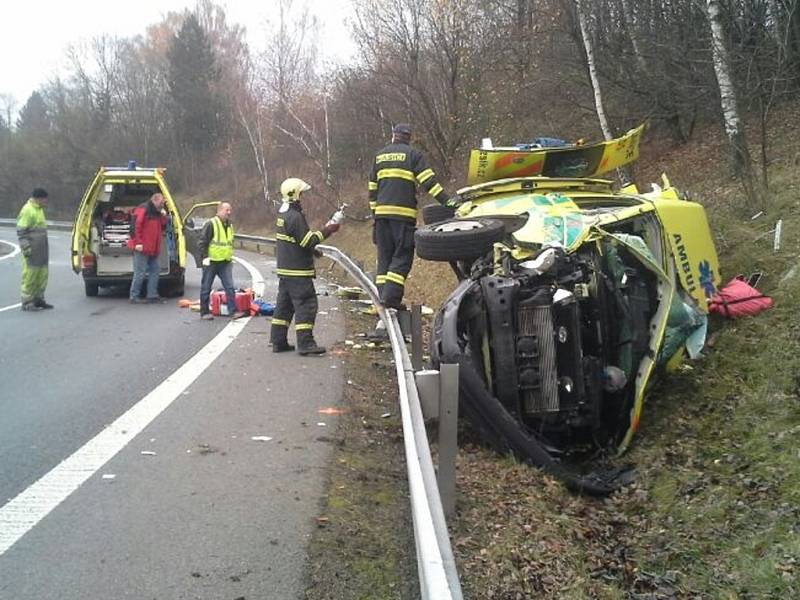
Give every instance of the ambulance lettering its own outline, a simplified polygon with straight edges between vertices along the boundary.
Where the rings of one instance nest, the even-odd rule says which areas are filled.
[[[679,268],[683,271],[688,292],[693,293],[697,287],[686,250],[685,246],[682,242],[682,236],[679,234],[673,234],[679,264]]]

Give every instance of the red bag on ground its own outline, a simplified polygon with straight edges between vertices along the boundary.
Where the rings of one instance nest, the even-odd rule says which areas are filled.
[[[210,306],[212,314],[216,316],[228,316],[227,298],[225,292],[220,290],[211,291]],[[250,305],[252,298],[252,291],[247,291],[236,291],[234,300],[236,305],[236,310],[240,312],[250,313]]]
[[[717,292],[711,299],[709,306],[709,310],[733,319],[757,314],[771,308],[774,304],[773,299],[763,294],[743,280],[737,278],[732,280]]]

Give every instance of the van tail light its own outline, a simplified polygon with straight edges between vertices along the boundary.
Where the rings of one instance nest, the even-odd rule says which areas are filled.
[[[95,256],[92,254],[84,254],[82,257],[82,265],[83,269],[92,268],[95,266]]]

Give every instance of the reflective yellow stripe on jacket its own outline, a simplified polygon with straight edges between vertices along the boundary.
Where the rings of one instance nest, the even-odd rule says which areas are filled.
[[[300,241],[299,245],[304,248],[308,246],[314,236],[318,238],[319,242],[318,243],[322,242],[324,238],[321,232],[316,230],[314,231],[308,231],[301,241]]]
[[[407,217],[416,220],[418,211],[416,208],[412,208],[394,205],[377,205],[375,209],[375,216],[398,216]]]
[[[417,175],[416,180],[421,184],[422,184],[429,179],[435,175],[432,169],[428,168]]]
[[[378,170],[377,175],[378,180],[389,178],[397,178],[415,182],[415,177],[412,171],[398,168],[390,168]]]

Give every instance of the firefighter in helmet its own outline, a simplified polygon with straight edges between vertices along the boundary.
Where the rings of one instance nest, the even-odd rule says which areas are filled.
[[[278,294],[271,325],[271,340],[273,352],[293,351],[295,347],[287,342],[288,328],[294,316],[296,334],[297,352],[301,355],[323,354],[326,349],[315,342],[313,330],[318,304],[313,280],[315,276],[314,257],[314,247],[339,229],[343,215],[339,210],[321,230],[310,230],[304,215],[300,200],[303,193],[311,189],[310,185],[298,178],[288,178],[281,185],[280,190],[283,202],[279,210],[276,226],[276,242],[277,274],[279,278]]]
[[[410,271],[414,256],[414,233],[418,214],[416,193],[418,185],[441,204],[448,206],[455,205],[438,181],[424,154],[410,145],[411,137],[410,125],[403,123],[393,126],[391,143],[379,151],[374,159],[368,182],[369,204],[374,218],[373,241],[377,247],[377,271],[376,284],[379,291],[382,304],[388,308],[401,308],[406,278]]]

